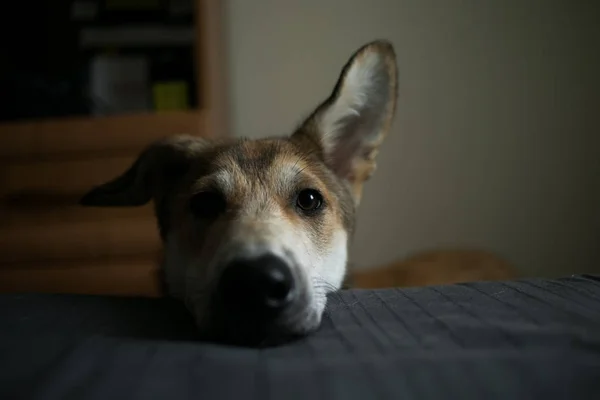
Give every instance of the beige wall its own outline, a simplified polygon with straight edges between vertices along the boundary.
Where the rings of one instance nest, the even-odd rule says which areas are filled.
[[[556,1],[346,0],[229,0],[227,8],[229,28],[230,96],[233,133],[253,137],[289,133],[294,125],[329,93],[343,63],[357,47],[374,38],[388,38],[395,44],[400,64],[400,98],[396,125],[380,155],[378,172],[367,186],[351,255],[355,265],[369,267],[426,248],[447,245],[487,248],[505,255],[528,274],[551,275],[600,270],[600,128],[598,14],[591,2]]]

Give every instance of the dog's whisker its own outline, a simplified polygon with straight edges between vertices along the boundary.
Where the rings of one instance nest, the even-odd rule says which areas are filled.
[[[312,278],[313,286],[315,288],[323,288],[328,289],[328,290],[333,292],[338,290],[338,287],[329,282],[325,279],[318,275]]]

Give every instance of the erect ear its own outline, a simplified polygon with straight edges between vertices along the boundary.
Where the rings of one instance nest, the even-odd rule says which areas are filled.
[[[207,141],[201,138],[185,135],[179,135],[160,140],[152,144],[144,150],[130,168],[121,175],[110,181],[92,189],[80,199],[80,204],[84,206],[140,206],[145,204],[165,190],[167,184],[185,173],[189,167],[191,161],[198,152],[207,145]]]
[[[357,50],[344,67],[332,93],[297,130],[292,136],[292,140],[300,141],[316,150],[330,168],[341,178],[347,181],[352,189],[356,206],[360,201],[363,183],[371,176],[376,167],[375,159],[380,145],[390,129],[396,107],[397,91],[397,70],[395,53],[392,45],[386,41],[374,41]]]

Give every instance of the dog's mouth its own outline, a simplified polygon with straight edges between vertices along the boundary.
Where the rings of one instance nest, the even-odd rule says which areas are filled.
[[[307,300],[306,296],[299,296],[283,308],[277,310],[256,308],[247,300],[241,303],[230,301],[223,304],[222,300],[217,300],[222,296],[216,295],[211,307],[206,336],[213,342],[237,346],[252,347],[272,347],[298,340],[313,332],[318,328],[320,319]]]
[[[319,319],[316,313],[307,307],[303,310],[298,307],[291,306],[289,312],[273,318],[251,313],[241,314],[229,313],[220,307],[213,307],[203,331],[202,339],[221,344],[246,347],[271,347],[281,345],[302,339],[317,329],[319,325]]]
[[[302,338],[317,329],[320,323],[320,313],[315,305],[313,288],[297,269],[290,266],[289,262],[276,256],[268,254],[250,258],[236,258],[223,267],[206,302],[196,303],[203,316],[202,321],[198,320],[204,339],[223,344],[258,347],[275,346]]]
[[[289,330],[283,329],[278,330],[272,329],[264,329],[264,327],[245,327],[243,328],[236,324],[229,324],[227,325],[212,325],[208,331],[205,331],[201,338],[204,340],[217,344],[229,346],[240,347],[260,348],[281,346],[287,344],[300,340],[306,337],[306,333],[295,333]]]

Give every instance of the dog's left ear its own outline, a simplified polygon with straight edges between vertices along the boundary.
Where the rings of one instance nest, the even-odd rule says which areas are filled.
[[[397,70],[395,53],[392,44],[386,41],[374,41],[362,47],[352,56],[343,69],[331,96],[320,105],[292,136],[292,140],[298,141],[304,146],[310,146],[318,152],[329,167],[340,177],[351,185],[356,206],[360,201],[363,183],[370,178],[376,167],[375,159],[380,145],[390,129],[395,112],[397,95]]]

